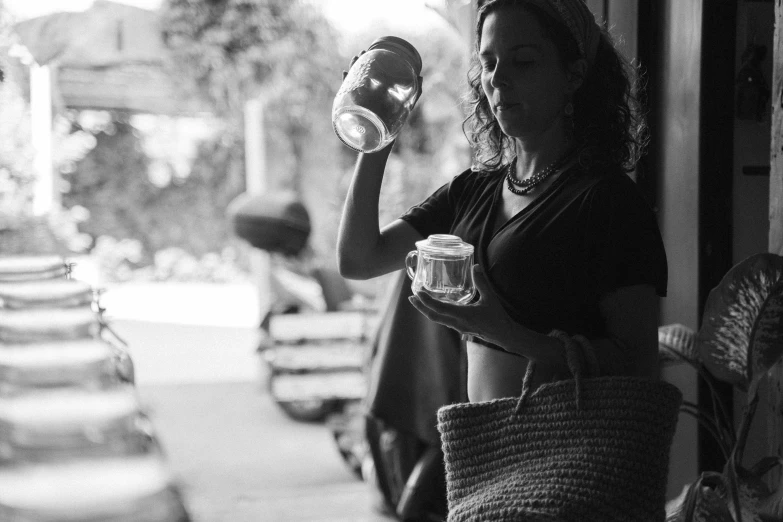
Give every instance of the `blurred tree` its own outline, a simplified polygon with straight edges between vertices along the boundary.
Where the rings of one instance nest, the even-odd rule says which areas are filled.
[[[301,149],[307,144],[311,116],[330,104],[335,92],[335,71],[341,70],[345,61],[334,44],[338,36],[318,9],[300,0],[166,0],[162,10],[162,28],[164,40],[171,51],[171,65],[192,92],[209,102],[218,114],[232,121],[222,141],[227,147],[242,147],[243,137],[243,109],[248,100],[262,95],[269,112],[270,132],[284,135],[289,141],[294,158],[291,175],[293,188],[299,188],[302,175]]]
[[[130,123],[130,115],[113,113],[106,128],[81,128],[78,114],[71,114],[71,136],[86,131],[95,136],[95,144],[85,157],[69,163],[63,174],[68,183],[62,202],[67,207],[84,207],[90,216],[79,228],[96,239],[105,236],[118,240],[135,239],[142,244],[142,254],[134,265],[145,266],[152,262],[157,251],[178,247],[194,257],[220,251],[236,242],[224,213],[229,202],[244,190],[245,175],[244,166],[243,109],[247,100],[263,95],[269,108],[270,131],[278,136],[277,140],[289,143],[294,156],[307,145],[310,113],[329,105],[336,86],[333,76],[338,61],[331,28],[318,12],[296,1],[260,0],[167,0],[161,8],[161,32],[170,51],[169,64],[187,95],[205,99],[222,122],[218,135],[201,143],[188,173],[179,172],[171,165],[147,159],[137,130]],[[300,162],[294,157],[292,177],[300,178]]]
[[[17,217],[29,211],[32,194],[33,168],[34,151],[30,139],[31,125],[29,109],[29,102],[25,97],[25,92],[20,86],[25,84],[28,80],[25,74],[25,69],[18,58],[12,56],[16,41],[13,34],[10,15],[0,1],[0,67],[3,77],[0,83],[0,218],[5,220]]]
[[[179,177],[170,164],[161,164],[160,168],[169,169],[166,174],[167,182],[154,183],[148,174],[150,161],[143,150],[140,139],[127,114],[114,113],[105,126],[89,129],[96,139],[94,147],[69,171],[62,173],[68,185],[62,200],[65,208],[82,207],[88,209],[90,217],[81,224],[81,231],[95,237],[108,236],[119,240],[128,239],[138,240],[143,248],[137,263],[140,267],[151,262],[155,253],[166,248],[177,247],[198,258],[210,252],[219,252],[228,244],[231,234],[223,212],[228,202],[242,191],[242,187],[229,181],[242,177],[230,171],[232,165],[241,162],[241,150],[226,148],[221,145],[219,140],[209,140],[201,143],[192,169],[187,177]],[[82,131],[77,118],[72,123],[72,131]]]
[[[67,249],[53,231],[47,219],[31,215],[34,177],[33,163],[34,151],[30,138],[31,126],[29,101],[24,90],[20,85],[26,85],[28,79],[23,61],[26,57],[20,55],[12,29],[12,17],[0,0],[0,255],[66,253]]]
[[[127,115],[115,114],[104,128],[94,130],[95,145],[75,167],[73,171],[64,173],[67,189],[62,195],[62,203],[65,208],[71,208],[78,205],[88,209],[90,217],[81,224],[81,231],[95,238],[106,235],[120,239],[132,238],[140,240],[148,254],[155,251],[153,236],[155,223],[149,211],[153,209],[157,190],[147,178],[148,159],[141,149],[139,141],[128,121]],[[75,120],[72,124],[74,133],[83,130]]]

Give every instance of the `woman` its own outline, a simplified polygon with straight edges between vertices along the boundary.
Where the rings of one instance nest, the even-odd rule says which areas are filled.
[[[468,341],[468,398],[475,402],[519,395],[528,363],[535,363],[532,386],[569,377],[563,333],[588,337],[594,347],[602,374],[656,377],[658,297],[666,294],[667,270],[665,254],[655,217],[626,173],[632,169],[644,145],[643,126],[635,109],[629,77],[621,57],[581,0],[490,0],[478,11],[476,58],[469,76],[472,111],[465,124],[476,153],[476,164],[381,230],[378,223],[378,200],[385,163],[392,147],[359,156],[345,205],[338,240],[338,263],[345,278],[370,278],[403,268],[405,255],[431,233],[454,233],[476,248],[475,280],[481,299],[467,307],[439,302],[420,292],[410,300],[427,318],[458,330]]]

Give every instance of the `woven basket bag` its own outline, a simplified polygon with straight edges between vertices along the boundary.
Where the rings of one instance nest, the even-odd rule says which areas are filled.
[[[582,368],[590,364],[575,362],[577,358],[568,356],[573,379],[545,384],[531,393],[528,385],[533,371],[532,364],[528,366],[521,396],[476,403],[463,403],[442,407],[438,412],[438,424],[445,459],[449,515],[448,521],[662,522],[666,516],[664,511],[670,449],[682,399],[681,390],[669,383],[634,377],[589,377]],[[592,349],[585,338],[579,341],[584,351]],[[593,353],[581,360],[595,360]]]

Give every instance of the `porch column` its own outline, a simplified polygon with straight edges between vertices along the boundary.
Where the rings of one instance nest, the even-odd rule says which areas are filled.
[[[52,155],[52,73],[49,65],[40,65],[33,63],[30,67],[30,99],[31,121],[31,137],[34,150],[33,168],[35,173],[32,208],[33,214],[37,216],[44,215],[50,212],[56,203],[60,200],[54,173]]]
[[[258,97],[246,102],[244,110],[245,173],[246,193],[255,195],[262,194],[268,190],[268,184],[266,168],[266,147],[264,125],[264,108],[262,99]],[[271,255],[267,252],[259,249],[253,248],[250,254],[251,269],[254,276],[258,294],[260,315],[259,322],[271,307],[272,303],[272,271]]]

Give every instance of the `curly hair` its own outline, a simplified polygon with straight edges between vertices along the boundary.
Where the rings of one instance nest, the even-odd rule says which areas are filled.
[[[645,151],[649,139],[645,115],[638,100],[638,95],[643,87],[641,72],[637,70],[616,50],[612,37],[602,28],[596,56],[581,86],[574,94],[573,137],[581,166],[588,167],[617,165],[627,172],[631,171]],[[506,6],[518,6],[525,9],[538,19],[543,28],[545,36],[553,41],[564,64],[580,59],[577,43],[564,24],[524,0],[489,0],[479,10],[476,26],[476,44],[468,74],[469,89],[464,98],[468,114],[463,123],[463,131],[474,150],[476,167],[494,170],[506,161],[513,147],[513,140],[504,134],[491,111],[489,102],[481,86],[481,67],[477,56],[481,41],[482,28],[488,14]]]

